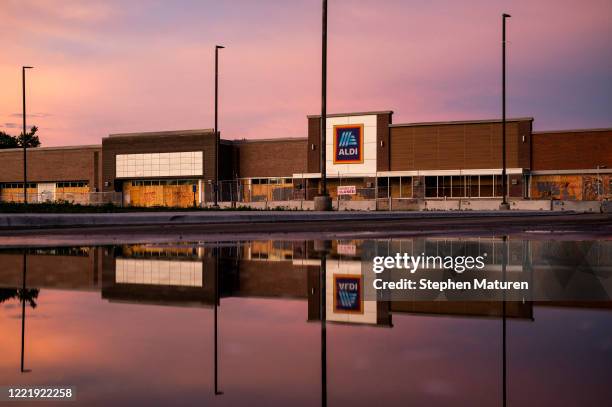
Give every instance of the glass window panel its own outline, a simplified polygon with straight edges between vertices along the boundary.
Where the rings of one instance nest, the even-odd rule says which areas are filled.
[[[429,176],[425,177],[425,187],[426,197],[437,197],[437,187],[438,177],[434,176]]]
[[[493,195],[493,175],[484,175],[480,176],[480,197],[492,197]]]

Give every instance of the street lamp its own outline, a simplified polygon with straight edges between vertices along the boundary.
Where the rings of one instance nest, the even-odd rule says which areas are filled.
[[[315,197],[315,210],[332,210],[331,198],[329,196],[327,188],[326,167],[326,123],[327,83],[327,0],[322,0],[322,71],[321,116],[320,140],[321,140],[320,147],[321,151],[320,160],[321,183],[319,196]]]
[[[23,106],[22,104],[23,112],[23,131],[22,136],[23,158],[23,169],[24,175],[23,179],[24,183],[24,204],[27,204],[27,156],[26,151],[27,147],[26,140],[26,92],[25,75],[26,69],[32,69],[32,66],[22,66],[22,98]]]
[[[215,95],[214,118],[215,146],[215,174],[214,197],[214,207],[217,208],[219,207],[218,203],[219,177],[219,144],[218,119],[218,53],[219,49],[223,49],[226,47],[219,45],[215,45]]]
[[[504,13],[502,16],[502,192],[503,198],[499,209],[506,210],[510,209],[507,199],[507,191],[506,146],[506,19],[512,17],[508,14]]]

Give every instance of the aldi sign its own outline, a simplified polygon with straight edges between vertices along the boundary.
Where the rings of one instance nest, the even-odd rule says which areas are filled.
[[[334,275],[333,279],[334,281],[334,310],[338,313],[363,313],[362,290],[362,276],[358,275]]]
[[[363,124],[357,124],[355,125],[337,125],[333,127],[334,164],[348,164],[363,163]]]

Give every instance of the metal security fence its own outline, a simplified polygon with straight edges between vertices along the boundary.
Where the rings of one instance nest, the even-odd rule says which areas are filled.
[[[320,180],[313,178],[251,178],[227,181],[220,181],[216,190],[213,183],[206,186],[204,194],[204,204],[214,203],[215,193],[218,193],[218,202],[249,203],[295,201],[312,201],[320,192]],[[332,199],[339,201],[359,201],[376,199],[376,177],[361,177],[353,175],[349,177],[344,177],[340,175],[328,178],[328,192]]]

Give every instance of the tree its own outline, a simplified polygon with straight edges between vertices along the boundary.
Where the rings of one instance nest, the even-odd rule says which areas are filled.
[[[24,138],[22,132],[18,137],[12,136],[0,130],[0,149],[15,148],[23,147]],[[39,138],[36,134],[38,130],[38,126],[32,126],[30,132],[27,132],[25,138],[25,143],[27,148],[38,147],[41,145]]]
[[[17,137],[12,136],[2,131],[0,131],[0,149],[18,148],[19,144]]]
[[[38,126],[32,126],[30,132],[27,132],[24,139],[23,134],[22,132],[18,138],[19,142],[19,146],[22,147],[24,146],[24,140],[25,140],[25,146],[28,148],[35,147],[39,147],[41,143],[40,142],[39,137],[35,134],[38,130]]]

